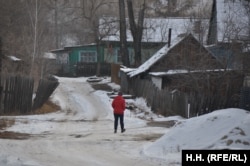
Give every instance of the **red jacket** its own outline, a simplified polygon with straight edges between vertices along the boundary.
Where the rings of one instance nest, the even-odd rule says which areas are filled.
[[[124,114],[125,108],[125,101],[123,97],[118,95],[118,96],[115,97],[112,103],[112,107],[113,107],[115,115],[116,114]]]

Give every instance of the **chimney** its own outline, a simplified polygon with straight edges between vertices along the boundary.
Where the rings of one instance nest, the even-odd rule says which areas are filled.
[[[171,28],[169,28],[168,41],[168,47],[172,46],[171,45]]]

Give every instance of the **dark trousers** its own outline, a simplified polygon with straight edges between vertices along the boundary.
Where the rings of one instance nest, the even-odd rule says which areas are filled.
[[[122,114],[114,114],[114,121],[115,119],[114,124],[114,128],[116,132],[118,126],[118,122],[120,119],[120,126],[122,131],[124,128],[124,115]]]

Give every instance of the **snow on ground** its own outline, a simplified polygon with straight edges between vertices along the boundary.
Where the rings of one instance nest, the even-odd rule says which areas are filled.
[[[189,149],[250,149],[250,113],[244,110],[236,109],[225,109],[223,110],[219,110],[212,113],[197,117],[186,120],[179,121],[179,123],[153,144],[146,148],[145,152],[147,155],[161,158],[165,158],[171,156],[168,160],[180,160],[182,156],[178,155],[172,156],[173,154],[178,153],[182,150]]]
[[[58,78],[60,84],[51,97],[51,100],[61,106],[61,110],[57,112],[43,115],[21,116],[4,116],[0,118],[6,120],[14,120],[15,124],[4,129],[2,131],[10,131],[31,134],[30,138],[21,140],[13,139],[0,139],[0,166],[53,166],[57,165],[64,166],[76,166],[89,165],[98,166],[105,165],[109,166],[116,165],[143,165],[147,166],[164,165],[177,166],[181,165],[181,149],[250,149],[250,115],[249,111],[237,109],[229,109],[219,110],[203,116],[186,119],[176,116],[166,118],[153,114],[146,105],[144,100],[140,98],[134,100],[130,99],[126,100],[128,104],[133,103],[139,108],[135,111],[126,110],[125,117],[125,122],[126,132],[113,134],[113,117],[111,105],[112,100],[107,96],[107,92],[102,90],[94,90],[87,81],[86,77],[81,78]],[[176,124],[171,128],[147,125],[148,121],[162,122],[169,121],[176,121]],[[109,78],[105,78],[102,82],[106,83],[116,90],[120,87],[111,82]]]

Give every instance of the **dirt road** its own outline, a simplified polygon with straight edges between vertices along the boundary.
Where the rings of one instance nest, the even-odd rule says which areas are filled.
[[[95,92],[88,83],[81,80],[77,80],[64,78],[59,80],[60,84],[53,97],[54,102],[58,102],[61,106],[62,110],[58,112],[45,115],[24,116],[14,117],[4,117],[15,119],[15,125],[5,130],[11,131],[18,131],[22,133],[26,133],[31,134],[28,139],[18,140],[0,139],[0,144],[1,148],[0,155],[0,166],[54,166],[58,165],[63,166],[79,166],[88,165],[99,166],[108,165],[106,166],[118,165],[122,166],[135,165],[153,166],[158,165],[166,165],[166,161],[149,157],[144,155],[143,149],[153,141],[161,136],[167,130],[160,127],[151,127],[147,126],[145,121],[131,117],[125,115],[125,122],[127,130],[125,133],[113,134],[113,119],[112,110],[108,101],[102,97],[104,92]]]

